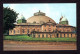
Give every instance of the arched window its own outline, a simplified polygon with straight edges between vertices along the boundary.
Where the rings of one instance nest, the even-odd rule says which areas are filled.
[[[46,28],[46,25],[45,26]]]
[[[69,37],[69,34],[67,34],[67,37]]]
[[[53,31],[54,33],[54,28]]]
[[[12,34],[12,29],[11,32]]]
[[[50,39],[52,36],[52,34],[50,34]]]
[[[40,38],[40,34],[38,34],[39,39]]]
[[[58,32],[57,34],[57,39],[58,37]]]
[[[48,38],[48,34],[46,34],[46,38]]]
[[[29,29],[27,29],[27,33],[29,33]]]
[[[62,37],[62,34],[60,34],[60,37]]]
[[[46,28],[45,31],[46,33]]]
[[[65,38],[65,33],[64,36]]]
[[[71,36],[72,38],[72,33]]]
[[[44,38],[44,34],[42,34],[42,38]]]
[[[15,31],[14,29],[14,33],[15,35]]]
[[[23,28],[22,32],[25,33],[24,29]]]
[[[35,34],[33,34],[33,38],[35,38]]]
[[[19,29],[18,32],[19,34]]]
[[[50,24],[49,27],[51,26]]]

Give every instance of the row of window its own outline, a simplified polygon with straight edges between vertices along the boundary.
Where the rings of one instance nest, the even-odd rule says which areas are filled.
[[[25,33],[25,30],[22,30],[23,33]],[[29,33],[29,29],[28,28],[27,33]],[[15,35],[15,31],[14,29],[14,33]],[[19,29],[18,32],[19,34]],[[11,32],[12,34],[12,31]]]
[[[22,29],[22,33],[25,33],[25,31],[26,30]],[[27,33],[31,32],[29,31],[31,30],[27,29]],[[32,30],[35,31],[35,29]],[[36,30],[39,31],[39,29]],[[14,32],[15,34],[15,29]],[[19,34],[19,29],[18,32]],[[12,34],[12,31],[11,32]]]
[[[25,33],[25,30],[23,28],[22,33]],[[27,33],[31,32],[29,31],[31,30],[27,29]],[[51,30],[47,30],[50,32],[51,32]],[[67,32],[70,32],[68,29]],[[19,29],[17,32],[19,33]],[[35,31],[35,29],[32,30]],[[36,30],[39,31],[39,29]],[[65,30],[62,31],[65,32]],[[45,31],[46,33],[46,28]],[[15,34],[15,29],[14,32]],[[53,31],[55,31],[54,29]],[[60,31],[61,31],[61,30],[60,29]],[[12,34],[12,31],[11,32]]]
[[[33,38],[37,37],[35,36],[37,35],[33,34]],[[52,34],[49,34],[50,38],[52,37]],[[59,34],[57,34],[56,36],[58,39],[59,35]],[[40,34],[38,34],[38,38],[40,38]],[[44,38],[44,34],[42,34],[42,38]],[[46,34],[46,38],[48,38],[48,34]],[[62,34],[60,34],[60,37],[62,37]],[[67,34],[67,37],[69,37],[69,34]],[[65,33],[64,36],[65,38]],[[72,38],[72,33],[71,36]],[[55,35],[54,34],[54,36],[55,36]]]
[[[70,32],[70,30],[65,31],[67,30],[61,30],[59,31],[66,32]],[[46,32],[48,30],[45,29],[44,31]],[[51,30],[48,29],[49,33]],[[55,31],[54,29],[53,31]]]

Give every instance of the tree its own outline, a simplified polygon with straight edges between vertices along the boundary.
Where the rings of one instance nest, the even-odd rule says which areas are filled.
[[[8,8],[10,7],[6,7],[4,8],[3,6],[3,30],[4,28],[3,32],[6,33],[8,31],[10,30],[8,29],[13,29],[15,25],[14,24],[16,21],[18,14],[19,13],[17,13],[12,9]]]

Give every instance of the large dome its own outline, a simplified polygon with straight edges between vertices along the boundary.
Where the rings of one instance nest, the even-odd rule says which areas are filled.
[[[27,23],[35,23],[33,22],[38,23],[43,23],[41,22],[45,23],[50,21],[51,22],[56,23],[54,20],[47,16],[45,16],[45,13],[43,13],[39,11],[39,12],[33,14],[35,15],[27,19]]]

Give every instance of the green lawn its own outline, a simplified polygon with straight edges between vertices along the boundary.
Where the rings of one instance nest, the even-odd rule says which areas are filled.
[[[22,35],[18,36],[20,35],[17,35],[13,36],[4,36],[4,40],[9,40],[22,41],[41,41],[54,42],[76,42],[76,38],[34,38],[24,35]]]

